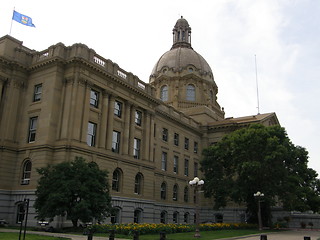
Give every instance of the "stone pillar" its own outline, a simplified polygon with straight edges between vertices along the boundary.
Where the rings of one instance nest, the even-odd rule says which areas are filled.
[[[143,159],[148,160],[150,155],[150,138],[152,137],[151,134],[151,120],[150,115],[147,110],[146,112],[145,110],[144,115],[144,119],[143,124],[144,134],[142,142],[143,150]]]
[[[6,95],[6,104],[3,105],[3,115],[1,116],[2,120],[2,125],[0,129],[1,138],[4,139],[14,142],[16,141],[15,136],[17,136],[16,131],[18,130],[17,126],[19,126],[20,117],[22,117],[18,114],[19,112],[19,108],[21,105],[21,96],[23,96],[22,92],[23,86],[23,81],[19,79],[12,77],[14,78],[9,80],[7,84]],[[28,121],[27,126],[28,127],[29,122]],[[30,117],[29,114],[28,117]]]
[[[2,94],[5,80],[0,77],[0,104],[2,99]]]
[[[135,129],[135,115],[136,107],[138,106],[132,105],[131,106],[130,120],[129,135],[129,140],[128,142],[129,146],[128,151],[129,149],[129,155],[132,156],[133,156],[133,145]]]
[[[82,109],[80,108],[76,111],[74,124],[73,128],[77,128],[78,124],[81,126],[81,130],[80,135],[81,142],[87,142],[88,128],[89,117],[90,109],[90,98],[91,84],[92,83],[88,82],[79,81],[78,97],[77,98],[78,100],[82,100]],[[97,145],[98,135],[98,129],[96,129],[96,143]],[[98,124],[96,123],[97,124],[97,128],[98,128]],[[82,89],[83,87],[83,91],[81,91]]]
[[[122,135],[123,133],[123,144],[122,153],[125,155],[132,154],[129,152],[129,148],[130,136],[129,132],[131,117],[131,104],[128,102],[125,103],[124,112],[124,129]]]
[[[112,149],[112,141],[113,129],[114,115],[114,111],[115,97],[114,95],[110,95],[109,98],[109,108],[108,115],[107,120],[108,118],[107,125],[107,149],[110,150]]]
[[[99,147],[102,148],[106,148],[107,129],[107,123],[109,104],[109,96],[107,92],[103,90],[102,95],[102,105],[101,112],[102,114],[100,124],[100,136]]]
[[[154,161],[153,157],[154,147],[154,134],[155,128],[154,124],[155,124],[154,120],[155,116],[153,113],[150,113],[150,133],[149,150],[149,161]]]
[[[71,136],[71,129],[73,116],[72,115],[72,99],[74,94],[75,96],[75,81],[74,77],[70,77],[70,78],[65,79],[65,83],[63,87],[63,97],[64,95],[63,104],[64,104],[63,109],[62,107],[63,111],[61,118],[60,137],[62,139],[66,139],[70,140]]]

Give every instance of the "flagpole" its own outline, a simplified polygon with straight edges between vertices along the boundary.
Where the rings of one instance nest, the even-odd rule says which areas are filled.
[[[11,33],[13,21],[13,17],[12,17],[10,29],[9,35],[11,36]],[[14,6],[13,13],[14,15],[15,8]]]

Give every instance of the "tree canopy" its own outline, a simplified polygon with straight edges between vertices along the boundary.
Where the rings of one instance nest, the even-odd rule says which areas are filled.
[[[76,157],[73,162],[63,162],[59,164],[37,169],[40,177],[36,191],[36,198],[34,206],[35,207],[38,219],[43,219],[48,218],[52,219],[56,216],[63,216],[67,215],[67,218],[71,220],[74,226],[77,226],[78,220],[84,222],[89,222],[96,218],[99,221],[104,219],[111,211],[111,200],[107,178],[107,172],[99,169],[98,165],[94,162],[86,162],[82,157]]]
[[[249,212],[253,214],[257,211],[254,197],[254,193],[259,191],[264,193],[264,208],[268,210],[270,215],[270,207],[277,205],[281,206],[287,210],[293,210],[302,211],[311,210],[318,213],[320,206],[320,198],[319,196],[320,184],[316,171],[308,167],[308,152],[302,147],[296,146],[290,141],[284,128],[277,125],[268,127],[258,124],[254,124],[244,128],[240,129],[227,135],[219,142],[203,151],[203,158],[201,162],[201,167],[204,173],[205,183],[205,195],[208,197],[214,197],[214,208],[218,209],[227,205],[228,201],[232,201],[241,204],[246,204]]]

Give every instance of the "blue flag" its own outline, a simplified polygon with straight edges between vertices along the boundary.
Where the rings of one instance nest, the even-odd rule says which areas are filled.
[[[32,19],[29,17],[25,15],[19,13],[15,11],[13,11],[13,15],[12,19],[24,25],[32,27],[36,27],[35,26],[32,22]]]

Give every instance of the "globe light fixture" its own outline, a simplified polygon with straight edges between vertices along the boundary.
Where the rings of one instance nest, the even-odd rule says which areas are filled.
[[[262,224],[261,209],[261,201],[263,200],[261,200],[264,196],[264,194],[259,191],[258,192],[253,194],[256,199],[257,199],[258,203],[258,216],[259,230],[262,230]]]
[[[196,176],[193,180],[189,181],[189,185],[193,187],[195,187],[195,195],[196,213],[196,228],[194,237],[198,238],[201,237],[199,229],[199,222],[200,218],[199,209],[199,188],[204,184],[204,180],[201,180],[197,177]]]

